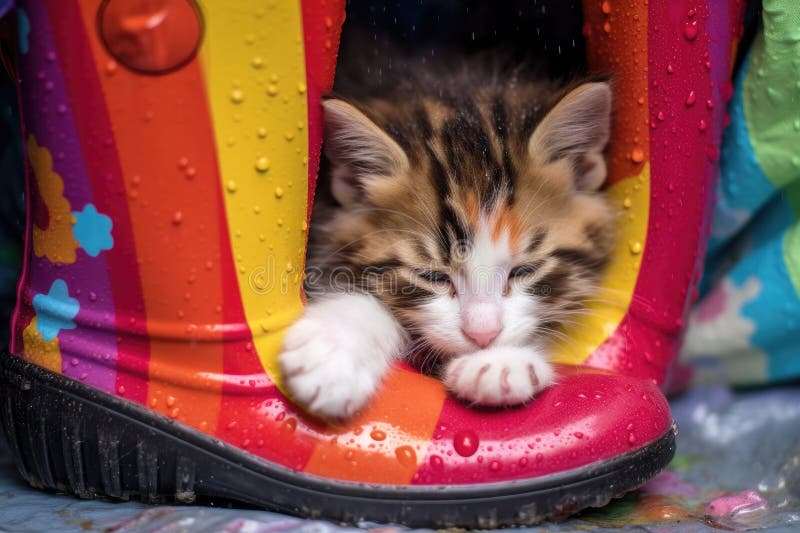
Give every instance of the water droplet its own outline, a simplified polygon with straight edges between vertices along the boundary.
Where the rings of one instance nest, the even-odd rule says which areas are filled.
[[[604,0],[601,5],[601,9],[602,13],[606,14],[610,14],[612,9],[611,2],[608,0]]]
[[[226,185],[226,188],[229,193],[234,193],[237,191],[238,187],[236,182],[232,180],[229,180]]]
[[[631,160],[635,163],[642,163],[644,160],[645,156],[644,152],[641,148],[637,147],[632,150],[631,155]]]
[[[375,429],[371,431],[370,436],[373,440],[379,441],[383,441],[386,437],[386,433],[384,431],[377,429]]]
[[[694,90],[690,91],[685,101],[685,106],[689,107],[693,106],[696,100],[696,94]]]
[[[283,423],[281,427],[284,431],[288,433],[292,433],[296,430],[297,424],[297,420],[292,417],[286,419]]]
[[[641,253],[642,251],[642,244],[638,241],[629,241],[629,249],[632,254],[637,255]]]
[[[630,433],[628,437],[628,441],[630,444],[634,444],[636,441],[637,440],[635,435],[634,433]]]
[[[793,124],[794,128],[796,131],[800,131],[800,119],[795,119]]]
[[[657,114],[656,118],[660,121],[664,121],[665,119],[665,115],[663,111],[659,111]]]
[[[252,58],[251,63],[252,67],[256,69],[260,69],[263,65],[263,60],[260,56],[256,56]]]
[[[705,131],[706,127],[706,123],[705,120],[701,119],[699,122],[698,127],[701,132]]]
[[[697,38],[698,32],[698,28],[697,21],[691,21],[693,22],[686,23],[684,27],[684,36],[688,41],[693,41]]]
[[[275,196],[275,197],[279,199],[283,197],[284,193],[283,189],[280,187],[276,187],[274,192]]]
[[[256,214],[260,214],[261,212],[261,207],[257,205],[253,207],[253,212]]]
[[[255,167],[258,172],[264,173],[268,171],[270,167],[270,160],[266,157],[260,157],[256,160]]]
[[[177,418],[179,414],[179,409],[180,408],[176,407],[171,410],[170,415],[171,418]]]
[[[124,385],[120,385],[119,387],[118,385],[117,391],[119,395],[124,395],[126,391],[126,389]]]
[[[233,103],[238,104],[244,101],[244,92],[239,89],[234,89],[230,94],[230,99]]]
[[[490,462],[489,467],[490,471],[496,472],[500,470],[502,466],[500,462],[495,460],[494,460]]]
[[[603,29],[605,33],[610,33],[611,31],[611,25],[608,21],[604,23],[603,28]]]
[[[632,206],[632,201],[630,197],[625,197],[623,201],[623,204],[624,208],[628,209],[629,208]]]
[[[167,407],[171,408],[175,406],[176,400],[177,399],[173,396],[169,395],[166,399],[166,403]]]
[[[88,296],[89,300],[89,301],[93,302],[97,300],[97,295],[95,292],[91,291],[90,291]]]
[[[687,16],[688,18],[692,18],[695,16],[696,12],[696,10],[692,8],[687,11]]]
[[[584,436],[585,435],[581,432],[578,431],[573,433],[574,437],[575,437],[578,439],[582,439]]]
[[[181,224],[182,222],[182,212],[180,211],[176,211],[173,216],[172,219],[172,223],[177,226]]]
[[[456,452],[463,457],[470,457],[477,451],[479,444],[478,436],[472,430],[464,430],[455,434],[453,440],[453,445]]]
[[[437,469],[441,469],[443,466],[443,461],[441,457],[437,455],[431,455],[429,459],[429,463],[431,467]]]
[[[274,84],[269,84],[267,88],[267,94],[270,96],[276,96],[278,93],[278,87]]]
[[[297,90],[299,94],[305,94],[307,87],[305,83],[301,81],[302,82],[298,82],[297,86]]]
[[[417,462],[416,454],[414,450],[411,446],[400,446],[395,450],[395,454],[398,461],[405,467],[411,468],[416,466]]]
[[[672,64],[668,64],[667,67],[667,72],[668,74],[672,74],[674,73],[674,69]]]

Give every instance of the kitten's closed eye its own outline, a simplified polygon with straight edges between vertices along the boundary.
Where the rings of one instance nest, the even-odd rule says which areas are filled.
[[[416,271],[417,276],[431,284],[436,284],[440,285],[451,284],[451,279],[449,275],[441,271],[427,270]]]
[[[509,279],[523,278],[526,277],[531,276],[539,272],[544,265],[544,261],[539,261],[525,264],[512,268],[508,275]]]

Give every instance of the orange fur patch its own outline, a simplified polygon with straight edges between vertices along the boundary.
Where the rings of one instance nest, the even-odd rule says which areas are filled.
[[[508,237],[509,247],[512,253],[517,253],[519,250],[524,229],[521,219],[513,209],[506,206],[501,206],[495,213],[492,229],[492,240],[496,243],[506,231]]]

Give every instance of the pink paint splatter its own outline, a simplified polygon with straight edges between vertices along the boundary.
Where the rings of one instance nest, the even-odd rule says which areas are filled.
[[[756,491],[750,490],[746,490],[734,495],[724,495],[713,500],[705,507],[705,514],[714,517],[719,517],[740,515],[769,508],[767,502]]]

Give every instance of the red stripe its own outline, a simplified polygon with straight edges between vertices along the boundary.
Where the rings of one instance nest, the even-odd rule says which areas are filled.
[[[305,50],[308,113],[308,138],[309,142],[308,165],[308,217],[310,218],[318,172],[322,139],[322,114],[320,98],[332,89],[341,29],[345,16],[345,0],[335,0],[324,2],[301,0]]]

